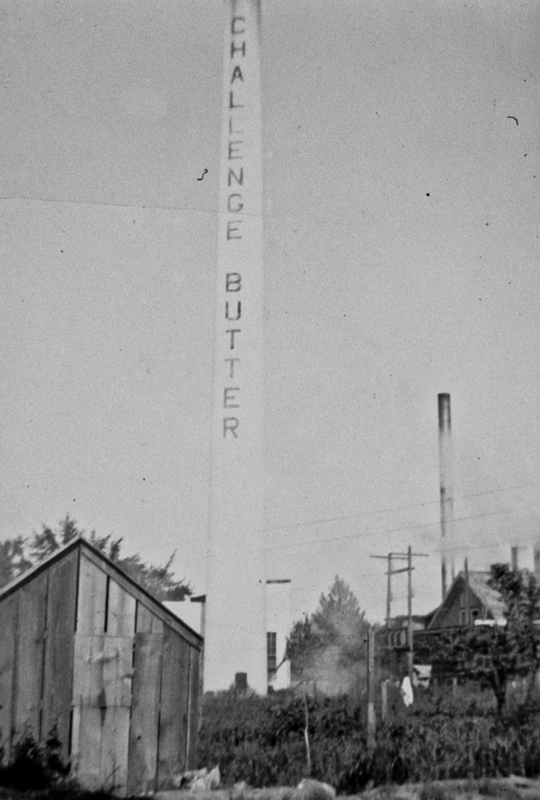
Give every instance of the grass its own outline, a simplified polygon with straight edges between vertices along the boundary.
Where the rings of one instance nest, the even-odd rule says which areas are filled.
[[[359,793],[367,787],[387,784],[424,783],[425,792],[432,792],[434,797],[422,800],[444,800],[445,788],[437,785],[437,781],[460,780],[483,780],[511,775],[536,776],[540,769],[540,715],[537,709],[515,709],[504,718],[497,715],[484,696],[456,699],[451,694],[431,692],[409,709],[402,709],[378,727],[374,750],[368,751],[364,721],[366,709],[347,698],[309,699],[308,727],[312,768],[310,777],[330,783],[342,794]],[[302,699],[284,695],[279,698],[250,698],[244,701],[225,695],[204,702],[199,745],[200,766],[219,764],[225,786],[243,780],[251,786],[295,786],[308,773],[304,735],[306,717]]]

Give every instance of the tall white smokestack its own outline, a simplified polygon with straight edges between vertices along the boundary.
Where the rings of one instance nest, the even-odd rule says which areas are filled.
[[[440,481],[440,498],[441,542],[442,557],[441,564],[442,596],[444,600],[448,589],[448,561],[450,561],[452,575],[454,579],[454,559],[453,552],[454,542],[451,541],[453,532],[453,452],[451,430],[450,394],[440,393],[438,397],[439,447]],[[452,555],[450,559],[448,558],[449,544]]]
[[[208,567],[204,678],[204,689],[212,691],[230,688],[239,673],[238,684],[242,683],[246,674],[248,685],[259,693],[267,692],[265,604],[265,580],[262,555],[263,501],[263,317],[262,133],[260,83],[260,0],[226,0],[219,209],[216,324],[212,442],[211,511],[208,547]]]

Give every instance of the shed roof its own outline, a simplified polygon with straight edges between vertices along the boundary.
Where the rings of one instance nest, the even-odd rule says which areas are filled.
[[[15,579],[0,589],[0,602],[26,584],[34,578],[76,550],[85,551],[92,561],[101,563],[106,572],[119,579],[126,589],[136,595],[141,595],[147,607],[171,627],[181,634],[188,634],[189,638],[195,638],[201,646],[204,638],[159,601],[146,589],[117,564],[102,553],[79,534],[67,544],[56,551],[50,556]]]

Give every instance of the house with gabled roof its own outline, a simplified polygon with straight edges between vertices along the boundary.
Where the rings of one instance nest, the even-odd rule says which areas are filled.
[[[71,762],[71,774],[85,789],[105,789],[119,795],[139,795],[173,787],[175,776],[194,766],[201,678],[202,637],[163,605],[114,563],[80,536],[34,568],[0,590],[0,734],[6,760],[18,736],[30,731],[36,739],[43,739],[56,726],[64,758]]]
[[[488,582],[491,574],[489,571],[474,571],[468,570],[468,580],[465,571],[459,572],[452,583],[441,605],[427,616],[426,630],[438,630],[472,624],[505,624],[503,599],[497,591],[490,586]]]
[[[491,572],[469,570],[467,574],[464,570],[458,573],[452,583],[444,599],[438,607],[424,616],[424,629],[414,631],[413,640],[415,659],[418,663],[430,664],[435,662],[437,636],[443,631],[471,625],[482,625],[486,626],[506,624],[504,601],[499,593],[488,584]],[[439,678],[447,674],[447,670],[439,664],[433,677]]]

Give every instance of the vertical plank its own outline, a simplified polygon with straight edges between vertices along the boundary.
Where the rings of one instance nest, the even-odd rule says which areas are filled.
[[[144,633],[163,633],[163,622],[157,617],[145,606],[142,603],[138,602],[137,615],[137,632]]]
[[[106,604],[107,576],[81,552],[80,557],[77,603],[77,620],[74,644],[73,677],[73,700],[74,708],[73,719],[72,758],[75,776],[86,789],[95,790],[100,788],[101,747],[102,739],[101,721],[103,714],[100,709],[102,698],[103,675],[104,631]]]
[[[70,723],[73,689],[73,656],[77,569],[78,552],[74,552],[50,568],[47,607],[47,633],[45,651],[45,662],[42,733],[46,736],[55,724],[58,729],[58,735],[62,745],[62,754],[65,759],[68,755]]]
[[[125,636],[132,636],[135,628],[135,611],[136,603],[135,598],[122,588],[111,578],[109,584],[108,617],[107,631],[108,635],[116,637]]]
[[[13,724],[13,699],[15,674],[17,611],[18,595],[14,594],[0,602],[0,739],[0,744],[4,749],[5,759],[9,760],[11,752],[11,736]]]
[[[130,712],[129,707],[125,707],[110,705],[105,709],[101,709],[101,720],[102,724],[101,739],[100,774],[101,778],[100,787],[117,795],[124,796],[127,791],[127,777],[129,738]]]
[[[76,778],[85,789],[92,791],[100,790],[102,781],[101,770],[102,726],[103,714],[99,708],[86,706],[80,706],[78,710],[79,722],[77,741],[77,748],[73,754],[76,767]]]
[[[83,635],[103,634],[104,630],[107,588],[107,576],[81,552],[80,557],[79,591],[78,596],[77,621],[77,633]]]
[[[76,706],[83,707],[99,707],[100,694],[103,684],[103,672],[104,662],[103,657],[105,636],[85,636],[77,633],[75,637],[74,650],[73,693],[73,701]]]
[[[190,671],[190,687],[189,685],[190,701],[188,728],[187,769],[195,769],[196,752],[200,718],[199,710],[200,708],[200,699],[202,692],[202,675],[200,670],[201,658],[200,652],[196,648],[190,647],[191,666]]]
[[[71,769],[71,776],[77,776],[78,772],[80,745],[81,717],[81,706],[74,704],[72,711],[71,736],[71,749],[70,753]]]
[[[131,637],[81,636],[77,634],[75,638],[73,696],[76,705],[101,708],[112,706],[130,707],[131,702],[131,687],[132,675],[133,641]]]
[[[47,594],[47,573],[45,572],[36,576],[19,590],[19,613],[15,708],[15,728],[18,734],[29,728],[36,738],[40,737],[41,706],[43,685],[43,665]]]
[[[161,664],[163,640],[162,633],[137,633],[135,642],[133,688],[128,767],[128,781],[127,790],[129,795],[141,795],[156,791],[158,743]]]
[[[186,768],[187,733],[188,717],[189,665],[189,645],[170,626],[164,625],[163,648],[158,749],[158,789],[172,788],[172,783],[174,776],[184,772]]]
[[[104,641],[103,664],[103,695],[106,707],[130,707],[131,703],[133,665],[133,637],[113,637],[106,636]]]

